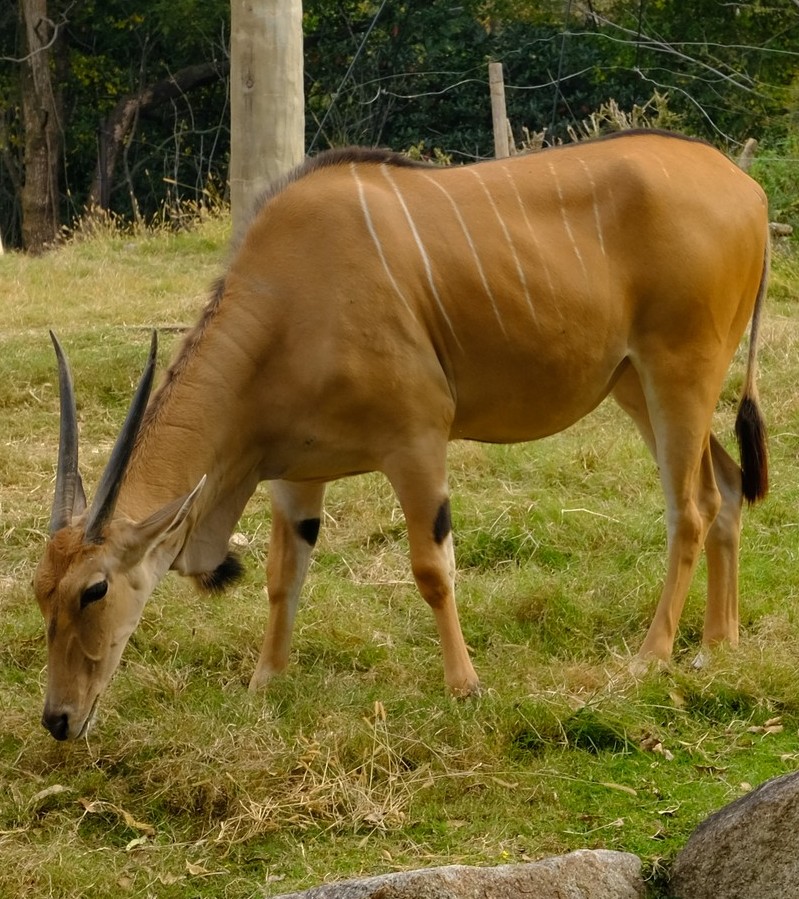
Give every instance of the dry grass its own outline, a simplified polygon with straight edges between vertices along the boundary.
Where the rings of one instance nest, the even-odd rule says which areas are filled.
[[[226,222],[213,218],[191,234],[94,235],[37,260],[10,254],[0,259],[4,325],[0,329],[0,500],[4,537],[0,553],[0,707],[4,711],[0,743],[0,895],[201,897],[273,895],[334,878],[450,862],[489,864],[532,858],[585,846],[634,850],[656,875],[703,816],[768,777],[796,768],[799,709],[795,680],[799,554],[797,454],[799,450],[799,327],[795,301],[799,267],[791,251],[778,251],[763,340],[760,387],[771,432],[773,488],[767,503],[746,512],[741,566],[743,643],[737,652],[719,652],[704,671],[692,668],[702,623],[704,584],[701,570],[689,596],[674,663],[636,680],[627,667],[650,618],[664,564],[662,501],[654,466],[621,413],[609,404],[565,434],[528,447],[452,446],[451,474],[463,625],[485,688],[482,696],[463,704],[444,696],[435,628],[411,581],[402,516],[385,479],[372,475],[333,485],[297,628],[291,670],[259,697],[245,693],[266,615],[262,586],[269,517],[264,490],[258,490],[239,525],[246,575],[243,586],[224,597],[197,599],[186,582],[168,577],[150,602],[89,740],[69,747],[52,743],[38,724],[44,673],[44,634],[28,586],[43,543],[56,453],[57,399],[47,328],[55,325],[70,349],[79,400],[86,481],[95,484],[143,360],[152,323],[165,327],[161,360],[166,361],[178,326],[193,319],[225,258]],[[717,431],[728,444],[743,364],[738,358],[718,411]]]

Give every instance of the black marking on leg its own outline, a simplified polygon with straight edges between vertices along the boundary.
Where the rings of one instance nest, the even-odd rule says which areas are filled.
[[[451,510],[449,499],[445,499],[440,506],[433,525],[433,536],[436,543],[441,544],[445,540],[452,530]]]
[[[221,592],[241,578],[244,573],[244,566],[238,557],[230,551],[217,568],[210,572],[206,572],[195,576],[195,580],[200,590],[211,592]]]
[[[297,532],[302,539],[306,541],[309,545],[313,547],[317,541],[320,528],[320,518],[309,518],[301,521],[297,524]]]

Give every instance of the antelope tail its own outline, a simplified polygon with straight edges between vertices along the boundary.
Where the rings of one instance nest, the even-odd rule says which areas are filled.
[[[757,366],[757,351],[760,321],[770,270],[770,241],[767,235],[763,272],[752,316],[746,377],[737,415],[735,426],[741,461],[743,495],[750,505],[766,497],[768,490],[768,457],[766,424],[758,404],[758,395],[756,382]]]

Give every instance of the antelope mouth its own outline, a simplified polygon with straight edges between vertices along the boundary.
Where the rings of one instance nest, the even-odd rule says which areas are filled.
[[[85,738],[94,722],[99,699],[99,693],[94,700],[91,708],[79,732],[76,734],[75,739],[81,739]]]

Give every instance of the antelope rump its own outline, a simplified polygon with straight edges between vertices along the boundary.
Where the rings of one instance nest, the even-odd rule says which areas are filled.
[[[464,167],[438,168],[376,150],[331,151],[308,161],[267,196],[195,327],[185,339],[151,399],[156,344],[92,504],[87,504],[78,471],[78,426],[70,368],[55,337],[60,376],[61,436],[50,535],[33,583],[47,631],[48,665],[43,725],[59,740],[83,736],[152,591],[170,568],[194,578],[201,589],[220,589],[241,570],[227,542],[258,482],[270,481],[273,513],[267,570],[269,617],[251,688],[260,688],[285,667],[298,600],[319,529],[326,482],[356,473],[379,470],[389,478],[405,514],[414,579],[436,618],[447,687],[462,696],[479,688],[454,605],[455,564],[446,471],[448,441],[458,439],[503,443],[535,440],[563,430],[593,410],[609,393],[631,417],[658,465],[666,506],[667,568],[659,602],[639,653],[643,659],[670,657],[683,604],[703,545],[707,554],[708,592],[703,644],[738,641],[738,555],[742,501],[755,502],[767,491],[766,441],[755,383],[758,326],[768,277],[769,243],[766,199],[760,187],[718,151],[701,142],[661,132],[643,131]],[[736,425],[742,465],[731,458],[711,431],[712,416],[731,360],[751,319],[747,369]]]

